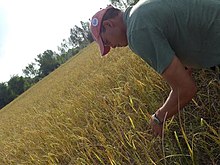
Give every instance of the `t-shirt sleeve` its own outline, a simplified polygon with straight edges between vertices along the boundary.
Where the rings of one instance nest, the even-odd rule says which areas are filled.
[[[173,58],[175,54],[170,45],[167,39],[163,33],[159,28],[153,27],[146,27],[148,28],[144,28],[136,30],[131,33],[129,37],[129,47],[138,55],[144,60],[155,70],[160,74],[162,74],[172,61]]]

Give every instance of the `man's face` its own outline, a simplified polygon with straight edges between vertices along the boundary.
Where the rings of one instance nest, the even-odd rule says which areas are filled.
[[[120,47],[124,47],[128,45],[127,40],[126,31],[119,27],[121,26],[116,26],[115,24],[111,24],[111,21],[109,24],[105,24],[104,26],[105,28],[105,32],[102,32],[101,35],[102,41],[103,39],[104,46],[109,46],[113,48]]]

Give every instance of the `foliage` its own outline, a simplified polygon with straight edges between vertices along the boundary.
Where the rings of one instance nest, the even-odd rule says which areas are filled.
[[[46,51],[42,54],[40,54],[37,56],[38,58],[34,60],[38,63],[39,67],[39,73],[41,77],[44,77],[50,73],[59,66],[59,64],[57,60],[57,54],[51,50],[48,50]]]
[[[22,77],[22,76],[15,75],[10,78],[10,80],[6,83],[0,83],[0,108],[2,108],[16,98],[25,91],[32,85],[31,83],[32,79]]]
[[[5,105],[9,103],[12,99],[12,97],[10,91],[8,89],[8,85],[7,87],[6,83],[0,83],[0,108],[4,107]]]
[[[36,63],[31,62],[33,63],[29,64],[27,65],[29,66],[24,67],[26,68],[22,70],[25,76],[25,77],[29,77],[32,78],[36,77],[39,73],[38,74],[39,71],[36,67]]]
[[[81,27],[76,25],[71,29],[70,30],[69,44],[74,48],[75,48],[79,47],[80,49],[83,48],[93,41],[91,33],[89,29],[89,22],[82,22],[81,20],[80,25],[81,23]]]
[[[179,164],[183,165],[188,164],[219,164],[220,152],[220,116],[219,112],[220,106],[220,89],[217,74],[209,70],[203,70],[195,71],[193,75],[198,83],[198,94],[184,110],[174,117],[166,122],[164,126],[165,132],[163,139],[153,137],[150,128],[148,124],[150,116],[166,99],[169,93],[169,88],[159,75],[152,70],[137,56],[130,52],[128,48],[118,48],[111,51],[108,56],[101,58],[100,57],[97,45],[92,44],[81,51],[65,64],[58,68],[45,79],[39,82],[21,96],[0,111],[0,164],[67,164],[71,165],[86,164],[120,165],[135,164],[155,164],[159,165],[166,164]]]
[[[111,4],[112,4],[116,7],[120,9],[124,10],[128,7],[133,5],[137,3],[139,0],[125,0],[127,1],[123,0],[110,0]]]
[[[15,98],[16,97],[18,96],[25,91],[24,86],[25,88],[25,82],[23,77],[15,76],[14,76],[8,81],[8,85],[10,92],[11,90],[12,96],[13,94]]]

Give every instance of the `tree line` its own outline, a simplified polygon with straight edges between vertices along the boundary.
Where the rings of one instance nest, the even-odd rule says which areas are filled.
[[[0,83],[0,109],[9,103],[40,80],[49,74],[70,58],[76,54],[90,43],[93,42],[93,39],[89,29],[89,22],[85,22],[81,21],[79,26],[75,25],[74,27],[70,29],[70,35],[68,39],[63,39],[63,40],[58,48],[58,52],[56,52],[51,50],[47,50],[40,54],[34,59],[35,61],[29,64],[22,70],[23,76],[13,75],[8,82],[4,82]]]
[[[29,64],[22,70],[23,76],[13,75],[8,82],[4,82],[0,83],[0,109],[2,108],[13,100],[36,83],[49,74],[73,56],[75,55],[82,49],[92,42],[93,40],[91,33],[89,29],[89,22],[85,22],[81,21],[79,26],[75,25],[74,27],[70,29],[70,35],[68,39],[64,39],[58,47],[58,52],[53,51],[51,50],[47,50],[40,54],[34,59],[35,61]],[[129,6],[127,5],[132,5],[138,2],[140,0],[110,0],[110,3],[119,8],[123,10]]]

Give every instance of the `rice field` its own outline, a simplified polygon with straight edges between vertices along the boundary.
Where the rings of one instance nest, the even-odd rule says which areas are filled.
[[[0,165],[105,165],[187,165],[220,164],[220,84],[218,80],[218,75],[209,70],[198,70],[193,73],[198,85],[198,92],[196,97],[177,115],[166,122],[164,138],[153,138],[149,124],[150,115],[162,105],[169,93],[169,88],[159,75],[150,68],[137,56],[130,52],[129,48],[115,49],[106,57],[100,57],[97,45],[93,43],[84,49],[71,59],[20,96],[0,111]]]

